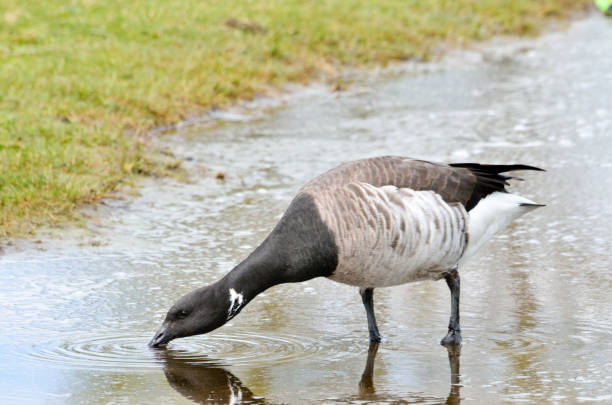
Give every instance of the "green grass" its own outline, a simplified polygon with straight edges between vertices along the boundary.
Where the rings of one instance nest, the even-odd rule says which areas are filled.
[[[0,4],[0,237],[21,236],[33,233],[40,225],[57,223],[74,217],[75,207],[95,201],[136,174],[161,174],[176,166],[174,162],[158,158],[146,141],[145,132],[152,127],[169,124],[212,107],[222,107],[238,99],[247,99],[288,82],[304,82],[323,73],[332,74],[344,66],[372,66],[409,58],[427,59],[436,45],[486,39],[497,34],[534,34],[545,18],[561,18],[590,2],[586,0],[326,0],[309,2],[290,0],[243,1],[79,0],[3,0]],[[244,28],[244,23],[255,23],[251,29]],[[239,24],[226,24],[233,17]]]

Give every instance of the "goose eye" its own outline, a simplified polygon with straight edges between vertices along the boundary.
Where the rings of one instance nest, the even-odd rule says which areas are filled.
[[[181,310],[176,313],[176,318],[181,319],[183,319],[187,317],[188,316],[188,312],[184,310]]]

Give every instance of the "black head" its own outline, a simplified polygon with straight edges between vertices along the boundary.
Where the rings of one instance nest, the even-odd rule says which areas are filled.
[[[183,296],[169,310],[163,323],[149,344],[152,348],[167,344],[170,341],[177,338],[207,333],[223,325],[236,314],[243,305],[243,298],[233,290],[220,289],[217,283],[213,285],[197,289]]]

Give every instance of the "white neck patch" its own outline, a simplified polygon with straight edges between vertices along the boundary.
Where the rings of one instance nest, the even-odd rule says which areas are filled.
[[[228,312],[228,320],[234,317],[238,311],[242,306],[244,301],[243,295],[242,293],[238,293],[232,288],[229,289],[230,299],[230,306]]]
[[[243,403],[242,402],[242,391],[239,385],[236,384],[236,387],[234,387],[233,382],[229,376],[227,378],[227,382],[230,393],[229,405],[234,405]],[[234,388],[236,388],[237,394],[234,389]]]

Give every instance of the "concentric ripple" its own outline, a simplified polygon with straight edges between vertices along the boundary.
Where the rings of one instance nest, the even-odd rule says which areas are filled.
[[[282,335],[275,335],[263,336],[252,333],[236,333],[210,336],[199,339],[178,341],[170,345],[174,357],[196,363],[202,360],[207,361],[213,358],[227,364],[236,365],[271,363],[280,363],[310,356],[332,348],[325,342],[320,342],[304,336]]]
[[[147,342],[145,336],[100,336],[91,338],[84,337],[75,340],[49,341],[32,347],[32,351],[26,354],[31,358],[60,365],[87,368],[151,368],[158,367],[152,353],[148,351]]]
[[[307,357],[325,351],[330,351],[329,355],[334,356],[333,343],[316,341],[303,336],[282,335],[270,336],[263,336],[252,333],[234,333],[232,334],[215,334],[171,342],[166,349],[151,349],[147,345],[150,336],[100,336],[89,338],[85,337],[77,340],[52,341],[34,346],[26,353],[29,358],[62,366],[95,369],[156,369],[170,357],[175,360],[196,364],[220,363],[228,365],[237,365],[281,363]]]

